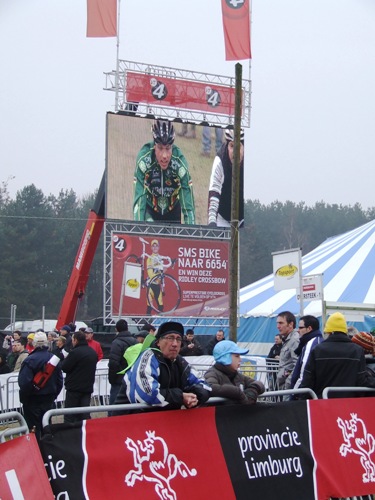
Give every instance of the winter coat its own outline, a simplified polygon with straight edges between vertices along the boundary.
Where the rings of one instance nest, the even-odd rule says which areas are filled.
[[[126,361],[124,357],[124,352],[128,347],[137,343],[136,339],[131,335],[129,331],[123,331],[118,333],[112,343],[109,356],[108,369],[108,378],[111,385],[116,384],[120,385],[122,382],[123,375],[118,375],[118,372],[122,371],[127,365]]]
[[[164,357],[160,350],[153,348],[148,348],[139,357],[131,369],[125,373],[124,380],[116,400],[116,404],[134,403],[143,403],[166,410],[173,409],[179,409],[183,404],[183,392],[189,392],[196,394],[198,398],[199,404],[205,403],[210,396],[209,388],[191,372],[190,366],[182,356],[178,355],[176,360],[172,361]]]
[[[185,338],[183,341],[180,353],[181,356],[198,356],[203,355],[203,349],[200,344],[197,340],[193,338],[193,340],[189,341]],[[194,343],[194,347],[190,348],[187,346],[192,343],[193,345]]]
[[[257,381],[234,370],[228,366],[220,363],[216,363],[204,375],[206,382],[212,387],[211,397],[223,397],[233,400],[238,403],[247,404],[254,404],[256,401],[258,396],[264,392],[265,388],[262,382]]]
[[[297,362],[292,374],[291,381],[291,388],[299,388],[302,381],[304,370],[310,354],[311,350],[315,348],[319,344],[323,342],[323,338],[322,334],[319,330],[315,330],[303,335],[300,339],[300,343],[295,352],[298,356]]]
[[[293,330],[285,339],[282,346],[280,353],[279,364],[279,370],[277,376],[277,381],[279,389],[289,389],[291,386],[291,379],[294,368],[298,358],[297,354],[295,354],[295,350],[298,346],[300,340],[299,335],[297,331]]]
[[[18,377],[18,382],[20,389],[20,400],[24,405],[31,398],[53,394],[56,399],[61,390],[63,385],[63,378],[61,370],[60,363],[55,368],[51,376],[44,387],[40,389],[36,389],[33,383],[33,379],[36,373],[43,370],[45,365],[53,355],[49,352],[47,346],[35,348],[25,359],[22,364]]]
[[[93,391],[93,387],[95,380],[96,366],[98,359],[96,352],[84,342],[75,345],[66,358],[61,363],[62,370],[66,373],[65,384],[66,391],[85,393],[90,395]]]
[[[338,332],[334,332],[324,341],[312,350],[305,368],[303,377],[300,388],[311,388],[321,399],[324,388],[329,387],[366,387],[370,386],[366,370],[365,356],[362,347],[352,342],[348,336],[344,333]],[[337,393],[333,392],[331,397],[354,397],[355,393],[347,393],[343,392]]]

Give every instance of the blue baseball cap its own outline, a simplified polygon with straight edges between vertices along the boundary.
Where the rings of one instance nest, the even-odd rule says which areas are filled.
[[[219,341],[215,346],[213,350],[213,354],[215,361],[224,365],[230,365],[232,362],[231,354],[236,354],[245,355],[250,351],[247,349],[241,349],[235,342],[228,340]]]

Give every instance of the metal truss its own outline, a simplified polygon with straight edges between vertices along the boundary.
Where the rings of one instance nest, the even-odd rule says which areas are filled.
[[[156,77],[177,78],[181,80],[211,84],[235,89],[235,78],[231,77],[174,68],[141,63],[123,60],[118,60],[118,70],[113,70],[110,72],[105,72],[106,82],[105,90],[116,92],[115,111],[121,113],[131,116],[137,116],[151,118],[158,118],[184,122],[225,127],[229,126],[234,124],[234,116],[213,111],[208,112],[204,112],[181,107],[166,106],[159,103],[135,103],[126,100],[126,80],[128,71],[144,74],[152,75]],[[250,127],[251,95],[251,80],[242,79],[243,96],[241,126],[246,128]]]
[[[104,242],[104,285],[103,324],[107,326],[114,325],[119,318],[111,315],[112,307],[112,234],[121,232],[129,234],[150,235],[156,235],[168,237],[177,237],[182,239],[187,238],[212,239],[212,238],[230,241],[230,229],[204,226],[184,225],[167,225],[163,226],[155,224],[150,225],[145,223],[135,222],[105,221]],[[191,317],[177,319],[185,326],[220,327],[229,327],[229,318],[220,318]],[[141,325],[151,320],[147,317],[131,317],[132,324]],[[163,315],[163,321],[169,319]]]

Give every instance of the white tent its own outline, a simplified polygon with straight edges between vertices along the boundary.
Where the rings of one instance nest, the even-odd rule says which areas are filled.
[[[325,302],[365,304],[375,304],[375,220],[356,229],[328,239],[302,258],[302,270],[303,276],[319,274],[323,275],[324,298]],[[265,342],[272,342],[273,336],[277,331],[273,320],[272,328],[263,320],[276,317],[280,311],[289,310],[298,316],[300,309],[300,305],[296,297],[296,289],[278,291],[274,290],[273,274],[240,289],[240,315],[242,319],[239,334],[239,341]],[[304,303],[304,314],[310,314],[320,317],[322,313],[322,301],[312,301]],[[248,322],[245,318],[261,320]],[[265,340],[263,335],[266,330],[268,333]],[[257,326],[261,325],[262,336]]]

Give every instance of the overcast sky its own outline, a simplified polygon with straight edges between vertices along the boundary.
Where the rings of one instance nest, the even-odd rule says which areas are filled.
[[[375,0],[252,0],[252,60],[251,64],[252,96],[251,127],[246,130],[245,176],[245,196],[267,204],[275,200],[305,201],[309,206],[321,200],[331,203],[353,204],[359,201],[363,208],[374,207],[375,175]],[[47,195],[72,188],[80,195],[91,193],[98,187],[105,167],[105,114],[114,110],[115,93],[105,91],[105,73],[116,68],[116,38],[98,39],[86,38],[86,0],[0,0],[0,182],[7,182],[12,196],[26,185],[33,183]],[[235,62],[225,62],[220,0],[121,0],[120,58],[128,60],[231,76],[235,74]],[[249,61],[242,61],[244,78],[249,78]]]

